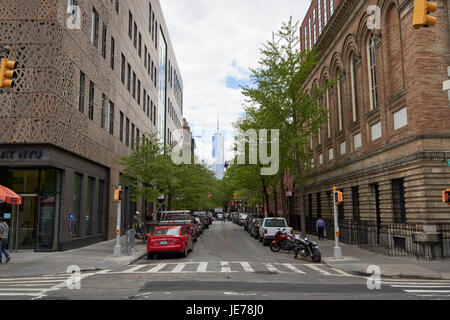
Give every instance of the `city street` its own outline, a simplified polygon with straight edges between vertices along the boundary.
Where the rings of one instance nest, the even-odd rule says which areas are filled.
[[[97,299],[120,300],[275,300],[340,299],[351,300],[384,299],[449,299],[448,294],[450,287],[450,281],[435,281],[395,279],[383,280],[381,290],[368,290],[366,278],[351,275],[323,264],[315,264],[309,261],[295,260],[290,253],[275,253],[250,236],[243,228],[231,223],[214,222],[202,235],[187,258],[182,258],[177,255],[166,255],[150,260],[145,257],[126,267],[114,271],[106,270],[81,274],[81,288],[71,290],[66,287],[68,275],[56,275],[30,279],[0,279],[0,298],[5,299],[80,299],[84,300]],[[436,290],[441,291],[439,296],[434,295]]]

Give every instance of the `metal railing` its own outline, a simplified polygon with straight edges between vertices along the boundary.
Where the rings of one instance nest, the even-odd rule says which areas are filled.
[[[122,249],[122,254],[129,255],[127,256],[132,256],[136,251],[135,245],[136,243],[136,234],[135,230],[128,230],[126,234],[125,244],[123,248]]]
[[[422,259],[425,255],[425,247],[415,241],[414,235],[424,233],[424,224],[418,223],[379,223],[376,221],[367,221],[339,220],[340,241],[345,244],[356,245],[361,248],[391,256],[414,256]],[[441,241],[433,246],[433,255],[437,258],[450,258],[450,222],[434,222],[429,224],[436,226],[437,231],[441,236]],[[317,218],[306,217],[305,221],[306,227],[307,234],[317,234],[316,227]],[[325,237],[330,240],[334,240],[334,221],[331,219],[322,219],[326,222]],[[301,223],[300,216],[290,216],[290,225],[297,230],[301,230]]]

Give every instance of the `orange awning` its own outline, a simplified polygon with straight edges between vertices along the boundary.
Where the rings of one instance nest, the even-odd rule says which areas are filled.
[[[20,205],[22,202],[22,198],[15,193],[9,189],[5,187],[0,185],[0,203],[5,202],[9,204],[15,204]]]

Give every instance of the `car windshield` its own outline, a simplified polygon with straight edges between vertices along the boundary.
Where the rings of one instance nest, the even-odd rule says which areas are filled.
[[[280,219],[267,219],[265,222],[265,227],[286,227],[286,222],[284,220]]]
[[[166,235],[171,236],[178,236],[180,231],[179,232],[179,228],[171,228],[167,229],[159,229],[155,230],[153,235],[156,236],[162,236]]]
[[[241,215],[241,219],[246,219],[248,215]]]

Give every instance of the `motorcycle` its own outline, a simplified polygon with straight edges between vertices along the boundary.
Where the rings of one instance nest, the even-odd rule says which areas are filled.
[[[275,236],[275,240],[271,243],[270,249],[274,252],[278,252],[282,250],[287,251],[293,251],[295,246],[295,241],[297,236],[294,237],[282,232],[283,231],[279,231]]]
[[[303,259],[305,259],[309,256],[311,256],[312,261],[317,263],[321,261],[321,252],[319,251],[319,247],[317,243],[313,241],[309,241],[308,238],[303,238],[299,237],[295,239],[295,243],[294,247],[292,251],[294,252],[294,257],[296,260],[299,254]]]

